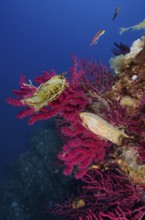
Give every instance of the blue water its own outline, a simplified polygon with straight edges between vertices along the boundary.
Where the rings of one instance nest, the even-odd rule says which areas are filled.
[[[132,42],[143,34],[143,31],[126,31],[123,35],[119,35],[119,27],[127,27],[141,22],[145,17],[144,9],[145,7],[145,0],[56,0],[0,0],[0,73],[1,79],[0,94],[0,143],[0,179],[6,177],[10,171],[12,166],[22,152],[26,151],[27,136],[37,127],[42,123],[37,123],[31,127],[27,125],[27,120],[17,120],[16,115],[20,109],[11,106],[6,103],[5,99],[12,96],[11,91],[19,86],[19,76],[24,72],[27,79],[33,79],[36,75],[40,75],[45,70],[55,69],[59,73],[64,71],[68,71],[71,64],[71,55],[74,54],[78,57],[90,59],[100,62],[100,60],[108,66],[108,61],[112,55],[111,51],[114,42],[120,43],[121,42],[130,46]],[[89,46],[90,42],[95,34],[99,29],[105,29],[106,33],[101,37],[97,45],[92,47]],[[120,6],[120,11],[114,22],[112,19],[116,6]]]

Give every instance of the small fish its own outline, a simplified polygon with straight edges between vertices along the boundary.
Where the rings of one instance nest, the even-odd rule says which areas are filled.
[[[136,25],[128,27],[129,28],[123,28],[125,27],[120,28],[119,31],[120,35],[124,33],[126,31],[130,29],[133,30],[138,30],[145,29],[145,18],[143,21]]]
[[[115,19],[117,16],[120,10],[120,8],[121,7],[117,6],[114,13],[112,20],[116,20]]]
[[[99,30],[95,35],[92,40],[90,44],[90,46],[93,46],[95,44],[96,45],[99,39],[105,32],[105,30]]]

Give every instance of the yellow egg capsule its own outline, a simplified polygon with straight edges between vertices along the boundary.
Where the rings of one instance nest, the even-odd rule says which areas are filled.
[[[25,104],[35,109],[35,111],[39,111],[42,108],[46,106],[51,102],[58,98],[63,92],[68,85],[64,76],[67,73],[61,73],[63,74],[59,75],[53,77],[44,83],[40,84],[36,91],[32,96],[33,97],[25,98],[21,100],[22,104]]]

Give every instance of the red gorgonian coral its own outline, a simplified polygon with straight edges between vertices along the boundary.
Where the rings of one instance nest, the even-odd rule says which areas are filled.
[[[57,115],[61,118],[62,123],[60,129],[66,140],[65,144],[62,148],[62,152],[58,154],[59,159],[63,160],[65,164],[64,174],[69,175],[74,171],[76,178],[81,178],[86,173],[89,166],[92,162],[104,162],[106,148],[112,144],[107,141],[100,139],[94,134],[85,128],[83,126],[80,118],[79,113],[88,109],[93,105],[93,103],[102,93],[111,89],[114,80],[112,75],[108,72],[106,67],[102,65],[100,67],[96,64],[88,63],[84,60],[78,61],[74,55],[73,58],[73,65],[70,69],[70,78],[64,82],[64,76],[57,76],[54,70],[49,73],[45,72],[42,76],[36,77],[34,80],[40,87],[33,86],[32,83],[26,85],[25,79],[22,75],[20,85],[20,90],[13,90],[18,99],[7,98],[7,103],[17,106],[24,106],[25,110],[21,111],[17,116],[19,118],[30,116],[29,124],[32,124],[39,120],[45,120]],[[54,88],[55,77],[61,77]],[[89,91],[95,92],[96,96],[92,97],[92,93]],[[53,86],[49,83],[53,79]],[[55,98],[50,99],[51,95]],[[53,95],[57,92],[57,96]],[[60,89],[56,90],[58,86]],[[45,91],[49,89],[50,91]]]
[[[65,219],[77,220],[126,220],[130,219],[135,220],[141,220],[145,214],[145,207],[144,203],[145,197],[144,198],[145,192],[144,188],[140,187],[135,187],[133,183],[130,182],[125,174],[120,171],[117,167],[112,166],[111,169],[105,170],[102,172],[101,170],[95,169],[90,170],[82,179],[81,189],[79,190],[78,194],[74,196],[67,201],[62,205],[57,203],[53,209],[48,209],[48,212],[55,213],[53,214],[63,215]]]
[[[56,206],[55,213],[64,214],[68,219],[91,220],[124,220],[131,219],[135,220],[142,219],[145,214],[145,192],[143,187],[145,186],[145,179],[144,175],[145,171],[145,113],[145,94],[144,90],[145,86],[145,67],[144,63],[145,47],[145,40],[141,39],[142,47],[140,51],[135,57],[124,55],[120,62],[118,58],[113,61],[114,68],[117,61],[117,73],[120,73],[116,78],[110,73],[104,65],[99,65],[83,60],[78,60],[73,55],[73,65],[70,69],[70,78],[66,80],[63,74],[58,76],[53,70],[49,73],[45,73],[41,76],[35,78],[35,82],[39,84],[38,87],[25,83],[24,77],[21,78],[20,86],[20,90],[14,90],[14,94],[18,97],[15,99],[7,99],[7,103],[17,106],[24,106],[26,109],[19,113],[17,118],[30,117],[29,124],[32,124],[39,120],[45,120],[56,115],[60,131],[64,139],[64,146],[58,156],[65,164],[64,174],[67,175],[73,173],[76,179],[83,179],[82,188],[82,193],[75,198],[70,199],[64,206],[60,205]],[[82,120],[81,114],[84,116]]]

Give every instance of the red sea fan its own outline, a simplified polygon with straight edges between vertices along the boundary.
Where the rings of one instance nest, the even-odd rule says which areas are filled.
[[[14,90],[13,92],[17,97],[16,99],[8,98],[6,101],[10,104],[16,106],[22,106],[26,108],[20,112],[16,117],[20,119],[25,117],[30,116],[29,124],[32,124],[39,120],[45,120],[56,115],[60,112],[60,108],[63,104],[62,97],[59,100],[55,102],[55,99],[57,99],[65,89],[67,86],[67,84],[63,74],[57,76],[54,71],[50,71],[50,73],[45,72],[43,75],[35,78],[34,81],[40,84],[39,87],[34,87],[30,81],[30,84],[26,84],[23,76],[21,77],[20,82],[20,90]]]
[[[16,99],[8,98],[6,101],[10,104],[16,106],[22,106],[26,108],[18,114],[17,117],[19,119],[30,116],[29,124],[34,124],[36,121],[41,120],[46,120],[54,116],[59,115],[60,115],[70,120],[74,116],[72,115],[77,114],[85,108],[89,101],[85,94],[84,90],[78,83],[75,79],[77,75],[80,75],[74,67],[74,71],[72,76],[70,80],[71,82],[72,83],[66,82],[67,83],[63,87],[62,91],[59,92],[56,98],[51,101],[46,102],[45,99],[48,99],[50,94],[48,94],[48,98],[47,97],[43,98],[43,95],[41,91],[42,101],[39,105],[39,108],[36,108],[38,104],[37,103],[37,99],[41,98],[39,94],[37,94],[39,90],[43,90],[40,88],[44,87],[47,82],[55,77],[61,77],[61,75],[56,75],[55,71],[50,71],[50,73],[45,72],[42,76],[39,76],[34,79],[35,82],[41,84],[37,87],[33,86],[31,82],[28,84],[25,83],[24,77],[21,77],[20,84],[20,90],[15,90],[13,91],[16,96],[17,96]],[[55,95],[56,87],[56,86],[52,84],[52,89],[50,86],[50,92],[48,91],[51,95]],[[57,86],[60,86],[59,82],[57,82]],[[41,105],[43,104],[42,102],[46,103],[45,105]],[[35,106],[33,103],[35,100]]]
[[[25,110],[21,111],[17,116],[17,118],[23,118],[28,116],[34,113],[34,109],[33,108],[29,108],[28,106],[23,104],[21,101],[22,98],[27,98],[33,96],[33,95],[36,91],[36,87],[35,87],[30,83],[31,84],[26,84],[25,80],[25,76],[23,74],[20,78],[20,89],[18,90],[13,90],[13,92],[17,97],[16,99],[10,98],[8,98],[6,99],[7,103],[11,104],[12,105],[22,107],[22,106],[26,106]]]
[[[87,63],[86,61],[80,61],[73,57],[73,65],[70,69],[70,78],[71,79],[67,80],[65,88],[61,94],[51,101],[49,102],[44,102],[47,97],[43,98],[43,94],[39,92],[41,92],[41,88],[45,86],[52,79],[56,77],[61,77],[61,75],[57,76],[53,70],[49,73],[45,72],[42,76],[37,77],[33,80],[37,83],[40,84],[39,87],[34,87],[30,81],[30,84],[26,84],[24,78],[21,81],[20,86],[20,90],[13,92],[17,95],[17,99],[7,99],[8,103],[13,105],[22,106],[26,106],[26,109],[20,112],[17,117],[21,118],[29,116],[29,124],[32,124],[39,120],[46,120],[54,116],[58,115],[62,120],[62,125],[60,129],[62,133],[65,137],[66,143],[62,149],[63,151],[57,156],[64,161],[66,167],[64,171],[64,175],[68,175],[74,172],[77,179],[81,178],[87,171],[88,167],[93,162],[103,162],[105,157],[106,148],[111,144],[104,140],[100,139],[85,128],[83,126],[80,118],[79,113],[86,110],[88,106],[92,104],[92,98],[88,92],[90,89],[98,95],[110,89],[112,85],[113,81],[113,77],[102,64],[100,68],[98,65],[91,62]],[[42,100],[46,105],[41,105],[44,103],[37,104],[37,98],[38,100],[41,94]],[[33,98],[36,103],[33,104],[31,97]],[[52,91],[52,95],[55,93],[55,89]],[[51,86],[50,88],[49,88],[51,93]],[[37,93],[40,93],[39,97]]]
[[[67,175],[71,174],[73,170],[75,174],[75,178],[78,179],[82,178],[87,171],[90,164],[97,162],[104,162],[105,154],[106,150],[111,144],[111,143],[104,140],[99,139],[98,137],[91,132],[85,129],[81,124],[79,117],[75,117],[73,122],[66,126],[63,126],[61,130],[62,133],[67,136],[67,142],[62,148],[63,152],[58,154],[58,158],[64,161],[66,167],[63,174]]]
[[[82,178],[87,171],[90,164],[97,162],[104,162],[106,150],[111,144],[110,142],[105,140],[101,139],[88,130],[82,126],[82,123],[79,116],[79,112],[85,110],[90,104],[90,99],[92,103],[92,101],[87,91],[93,88],[93,92],[100,94],[110,89],[113,83],[113,77],[102,64],[101,68],[96,64],[88,63],[84,61],[79,62],[74,55],[73,57],[73,66],[70,70],[71,76],[71,88],[73,88],[72,92],[73,94],[75,90],[76,95],[73,96],[73,99],[69,98],[70,102],[63,112],[63,119],[64,117],[63,125],[61,129],[62,134],[66,137],[67,140],[65,144],[62,148],[63,152],[58,154],[59,159],[63,160],[65,164],[64,174],[67,175],[74,173],[76,179]],[[80,103],[84,103],[83,102],[84,97],[89,97],[87,100],[88,103],[85,106],[79,107],[77,103],[80,99]],[[72,109],[71,102],[75,103],[75,108]],[[102,91],[101,88],[101,82],[102,84]]]
[[[139,187],[135,187],[128,179],[126,175],[122,173],[119,169],[115,166],[113,170],[107,170],[103,172],[96,169],[90,170],[82,179],[82,190],[79,190],[79,193],[68,201],[63,204],[64,205],[57,204],[53,210],[49,210],[55,214],[63,215],[66,219],[77,220],[75,219],[82,220],[126,220],[130,219],[135,220],[141,220],[145,215],[145,211],[144,198],[145,192],[143,188]],[[82,205],[79,205],[80,201]],[[75,206],[73,205],[75,201]]]
[[[75,72],[74,69],[75,68],[79,74],[77,74],[77,81],[79,81],[81,85],[85,88],[87,92],[90,90],[98,95],[100,95],[106,92],[111,90],[112,87],[116,80],[115,76],[109,71],[108,70],[106,66],[101,63],[99,65],[96,63],[91,62],[93,61],[87,61],[84,59],[82,59],[78,60],[74,55],[73,58],[73,66],[70,70],[70,73],[71,71],[73,76],[74,76],[73,72]]]

